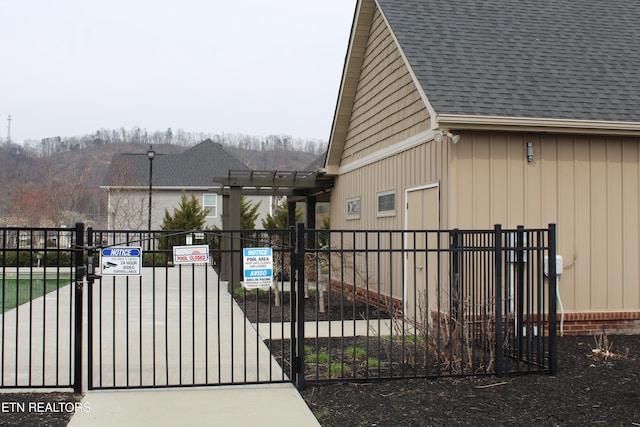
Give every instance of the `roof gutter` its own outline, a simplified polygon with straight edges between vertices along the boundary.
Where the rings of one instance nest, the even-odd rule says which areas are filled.
[[[533,118],[494,116],[454,115],[442,114],[437,116],[437,128],[443,128],[461,130],[483,130],[529,132],[565,133],[601,135],[640,136],[640,122],[607,121],[564,119]]]

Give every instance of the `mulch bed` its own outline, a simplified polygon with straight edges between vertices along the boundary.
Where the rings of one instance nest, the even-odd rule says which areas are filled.
[[[316,320],[321,321],[353,320],[389,318],[388,314],[375,308],[359,302],[354,302],[334,292],[325,292],[324,300],[325,312],[321,312],[319,293],[315,290],[310,290],[304,304],[305,320],[310,321]],[[260,291],[251,290],[244,295],[237,293],[233,297],[244,312],[248,320],[254,323],[259,322],[289,322],[291,309],[290,292],[281,292],[281,301],[280,306],[275,306],[276,296],[274,290]]]
[[[640,336],[608,336],[613,354],[606,359],[591,350],[599,348],[592,336],[559,338],[558,374],[554,376],[543,374],[498,377],[492,376],[443,378],[435,380],[421,379],[390,380],[366,383],[342,381],[310,386],[300,393],[323,426],[479,426],[640,426]]]
[[[311,384],[300,393],[323,427],[362,426],[461,426],[640,426],[640,336],[608,335],[611,354],[607,356],[600,352],[605,346],[592,336],[570,337],[559,337],[558,360],[558,374],[553,376],[543,373],[498,377],[490,375],[428,379],[398,379],[366,382],[341,380]],[[366,306],[356,304],[357,310],[344,310],[354,304],[345,300],[342,305],[336,304],[337,310],[331,310],[323,320],[354,319],[348,313],[357,313],[355,318],[365,318]],[[254,297],[255,305],[251,305],[247,297],[246,314],[250,318],[257,312],[260,319],[268,319],[270,296]],[[306,378],[327,378],[326,365],[306,363]],[[315,320],[317,315],[314,294],[306,303],[305,315],[307,320]],[[280,341],[274,341],[267,344],[273,347],[275,357],[282,363],[282,350],[286,353],[289,348]],[[369,313],[369,319],[388,318],[385,313]],[[289,306],[287,293],[283,293],[285,312]],[[348,370],[331,377],[350,376]],[[334,295],[331,300],[340,302],[339,296]],[[318,344],[310,343],[315,353]],[[377,368],[366,367],[375,374]]]
[[[36,426],[63,427],[68,424],[74,412],[76,405],[80,405],[81,396],[72,393],[58,392],[51,393],[47,392],[38,393],[34,392],[27,393],[0,393],[0,426]]]

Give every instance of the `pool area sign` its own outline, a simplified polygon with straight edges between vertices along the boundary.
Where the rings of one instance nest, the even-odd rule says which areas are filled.
[[[273,286],[273,259],[272,248],[243,248],[244,281],[243,285],[245,289],[265,288]]]

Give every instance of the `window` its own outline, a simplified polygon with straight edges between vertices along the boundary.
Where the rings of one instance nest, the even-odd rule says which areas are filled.
[[[210,208],[210,213],[206,216],[211,217],[217,217],[217,194],[204,194],[203,197],[203,208],[205,209]]]
[[[395,190],[382,192],[377,194],[377,217],[391,216],[395,216]]]
[[[360,197],[354,197],[346,200],[347,212],[347,218],[348,220],[353,219],[359,219],[360,217]]]

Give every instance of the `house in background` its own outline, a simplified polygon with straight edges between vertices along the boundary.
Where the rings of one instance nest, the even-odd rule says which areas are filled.
[[[189,198],[193,193],[204,208],[209,208],[210,212],[206,220],[206,226],[222,228],[223,198],[219,193],[221,185],[213,181],[212,177],[228,175],[230,170],[250,170],[247,166],[227,152],[221,145],[208,139],[180,154],[155,154],[151,163],[146,153],[142,154],[116,154],[113,158],[105,183],[101,188],[107,189],[108,197],[108,229],[144,230],[148,229],[149,193],[149,179],[152,174],[151,228],[155,230],[160,229],[166,209],[171,213],[179,206],[183,190]],[[252,205],[260,204],[256,227],[261,228],[263,219],[272,212],[276,200],[272,195],[247,196]]]
[[[565,313],[564,333],[573,333],[640,332],[640,36],[640,2],[631,0],[591,1],[550,0],[519,2],[500,0],[458,2],[439,0],[358,0],[324,169],[336,179],[331,194],[331,226],[335,229],[490,229],[497,223],[508,229],[521,225],[531,228],[557,223],[558,252],[563,258],[563,273],[559,281],[559,292]]]

